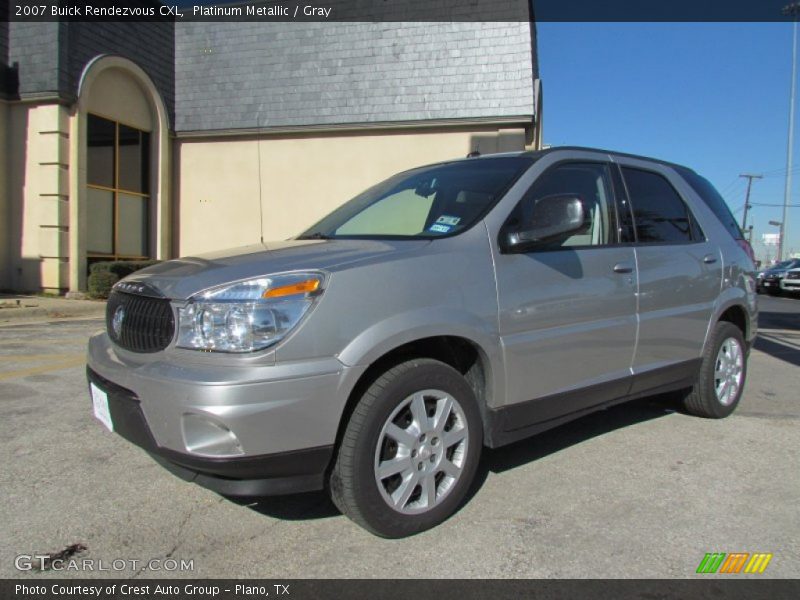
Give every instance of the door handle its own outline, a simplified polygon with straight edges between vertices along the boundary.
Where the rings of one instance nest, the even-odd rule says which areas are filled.
[[[717,262],[717,258],[716,256],[712,254],[707,254],[709,255],[704,256],[703,261],[706,264],[712,264]]]
[[[630,264],[624,263],[617,263],[613,268],[615,273],[625,274],[633,272],[633,268]]]

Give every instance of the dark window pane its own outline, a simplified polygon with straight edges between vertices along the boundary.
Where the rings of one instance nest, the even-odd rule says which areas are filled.
[[[107,187],[114,187],[114,159],[115,123],[106,119],[88,114],[87,134],[88,140],[87,147],[87,183]]]
[[[692,241],[692,226],[687,208],[678,194],[665,178],[655,173],[629,168],[623,168],[623,174],[628,190],[633,211],[638,243],[655,243],[688,242]]]
[[[580,230],[547,244],[537,243],[535,249],[550,249],[566,247],[605,245],[615,240],[611,188],[608,166],[597,163],[568,163],[551,169],[538,178],[512,213],[504,229],[508,231],[519,230],[526,230],[543,225],[542,220],[547,218],[547,211],[541,209],[540,201],[555,196],[569,196],[578,197],[583,203],[585,211],[584,225]]]
[[[720,194],[709,181],[688,169],[680,168],[679,172],[712,211],[734,239],[743,239],[743,235],[740,227],[727,204]]]
[[[149,153],[149,135],[138,130],[119,124],[119,188],[140,193],[148,193],[147,168]]]
[[[113,254],[114,194],[110,191],[87,188],[87,195],[87,251],[91,254]]]

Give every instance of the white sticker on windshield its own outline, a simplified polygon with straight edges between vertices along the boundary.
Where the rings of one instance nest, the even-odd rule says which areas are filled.
[[[459,223],[461,219],[457,217],[445,215],[441,215],[436,221],[436,223],[451,226],[455,226]]]
[[[451,227],[447,225],[434,224],[429,227],[429,231],[433,232],[446,233],[450,231]]]

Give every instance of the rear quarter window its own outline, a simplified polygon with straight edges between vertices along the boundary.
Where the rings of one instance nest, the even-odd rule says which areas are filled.
[[[716,216],[720,222],[726,229],[734,239],[745,239],[740,227],[725,201],[713,185],[707,180],[699,175],[688,169],[678,168],[677,171],[700,197]]]

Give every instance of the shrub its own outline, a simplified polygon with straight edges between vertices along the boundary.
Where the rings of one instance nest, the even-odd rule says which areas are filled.
[[[107,298],[114,284],[125,277],[138,270],[157,264],[160,261],[150,260],[143,260],[139,261],[102,261],[93,263],[90,268],[90,272],[88,280],[88,291],[91,296],[97,298]]]
[[[88,292],[91,297],[96,298],[108,298],[112,287],[119,280],[119,276],[109,271],[99,271],[91,272],[88,278]]]
[[[152,260],[141,260],[139,261],[102,261],[91,264],[90,273],[103,272],[110,272],[116,274],[121,279],[138,270],[157,264],[160,261]]]

